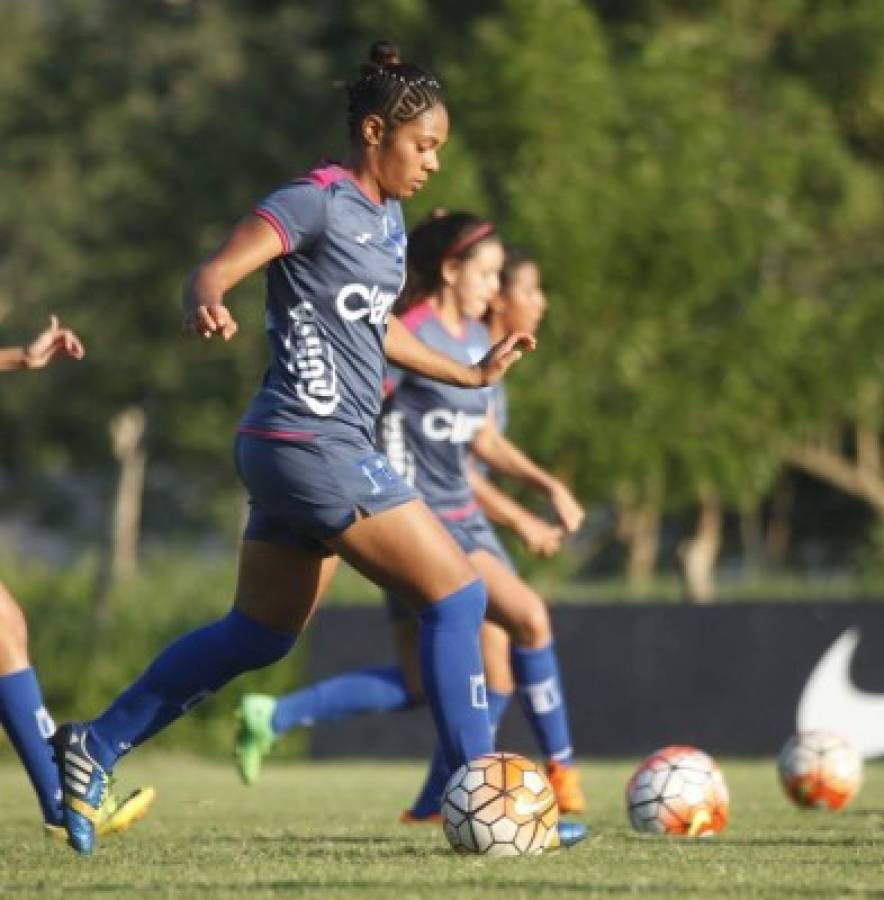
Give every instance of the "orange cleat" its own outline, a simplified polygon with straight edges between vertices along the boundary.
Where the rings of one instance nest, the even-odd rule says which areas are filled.
[[[417,816],[410,810],[405,810],[400,815],[398,820],[400,824],[412,825],[433,824],[440,824],[442,821],[442,816],[440,812],[431,813],[425,816]]]
[[[558,803],[560,814],[580,814],[586,812],[586,799],[580,783],[580,775],[578,769],[574,766],[568,766],[555,761],[549,761],[546,767],[546,773]]]

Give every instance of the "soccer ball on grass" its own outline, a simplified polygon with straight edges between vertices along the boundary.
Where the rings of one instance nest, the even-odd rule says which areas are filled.
[[[554,794],[544,773],[530,760],[512,753],[494,752],[476,758],[456,771],[450,779],[443,793],[442,817],[444,831],[452,847],[459,853],[481,854],[493,857],[536,855],[542,853],[558,824],[558,809]]]
[[[693,747],[674,745],[659,750],[649,756],[636,770],[627,786],[627,812],[632,827],[641,832],[692,837],[713,835],[721,831],[727,823],[729,811],[729,796],[727,787],[719,767],[709,755]]]
[[[854,798],[861,784],[863,767],[862,758],[849,741],[834,732],[819,730],[800,733],[789,739],[781,751],[778,762],[780,780],[787,795],[798,805],[803,807],[836,810],[843,808]]]

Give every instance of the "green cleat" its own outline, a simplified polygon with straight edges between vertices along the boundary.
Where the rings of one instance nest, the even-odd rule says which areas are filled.
[[[243,781],[247,785],[254,784],[260,773],[263,758],[270,750],[277,739],[272,727],[272,721],[276,707],[276,700],[273,696],[258,694],[248,694],[243,696],[236,714],[239,722],[234,751],[237,768]]]

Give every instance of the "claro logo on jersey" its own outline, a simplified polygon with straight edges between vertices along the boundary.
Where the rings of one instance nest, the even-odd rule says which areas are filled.
[[[370,324],[377,325],[385,322],[397,295],[393,292],[383,291],[376,285],[370,288],[365,285],[357,283],[351,283],[341,288],[336,299],[336,307],[340,316],[347,321],[357,321],[366,317]]]
[[[332,347],[326,339],[320,322],[311,303],[305,300],[297,307],[289,311],[290,323],[289,332],[283,339],[283,345],[289,357],[285,362],[287,369],[296,380],[296,389],[298,396],[315,415],[328,416],[334,412],[341,399],[338,389],[336,371]]]
[[[486,419],[485,415],[474,415],[442,408],[427,411],[423,416],[421,421],[423,433],[431,440],[455,443],[469,443],[484,424]]]

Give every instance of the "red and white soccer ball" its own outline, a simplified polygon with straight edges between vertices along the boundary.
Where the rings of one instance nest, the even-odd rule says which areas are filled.
[[[857,793],[862,782],[863,764],[861,756],[849,741],[836,733],[822,730],[799,733],[789,739],[781,751],[778,762],[780,780],[787,795],[799,806],[835,810],[845,807]]]
[[[528,759],[511,753],[495,752],[478,757],[456,771],[447,784],[443,794],[442,814],[444,831],[452,847],[459,853],[481,854],[493,857],[541,854],[558,825],[558,809],[554,794],[543,771]]]
[[[717,764],[709,755],[693,747],[674,745],[659,750],[649,756],[634,773],[627,786],[627,809],[630,822],[635,830],[657,834],[689,836],[708,836],[720,832],[728,822],[729,804],[729,793],[722,774]]]

